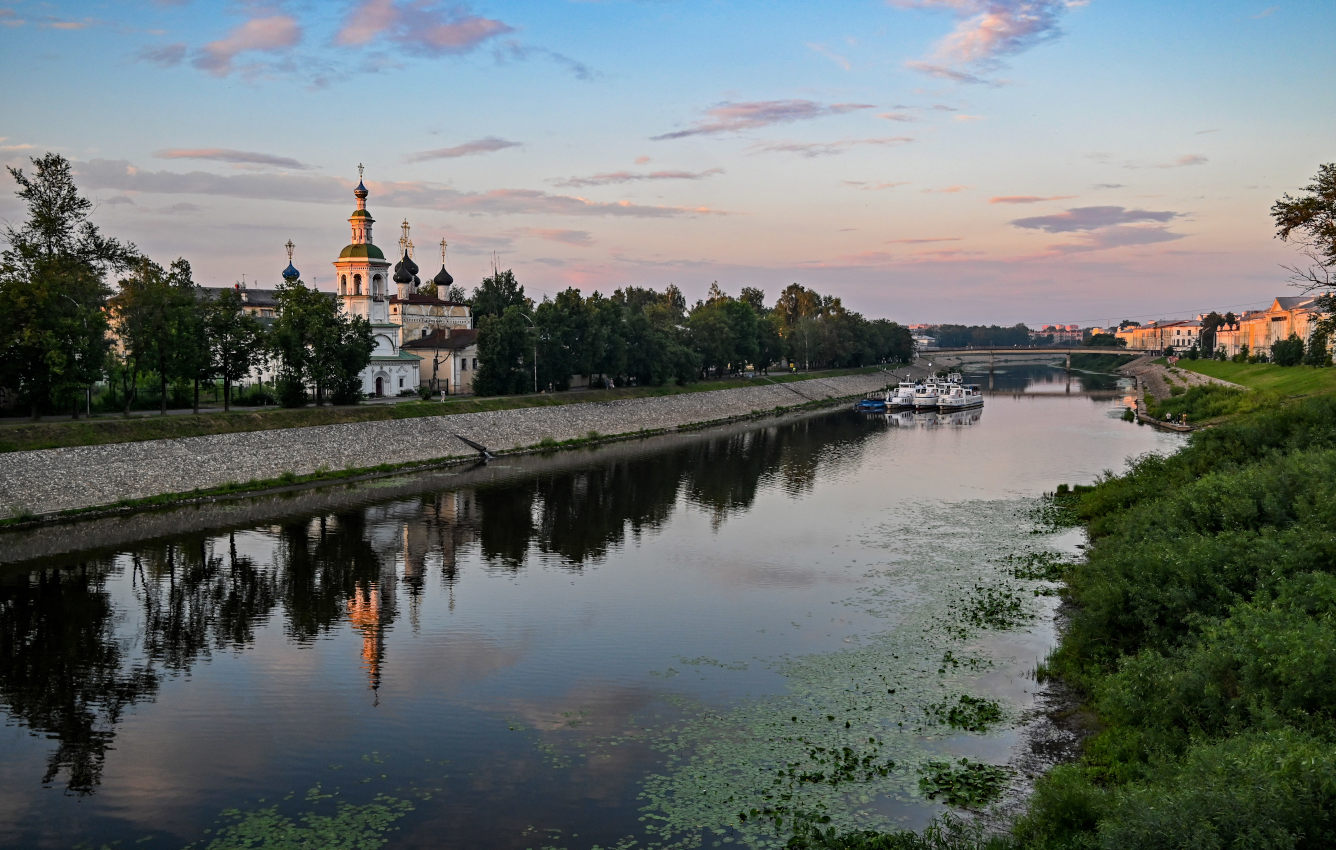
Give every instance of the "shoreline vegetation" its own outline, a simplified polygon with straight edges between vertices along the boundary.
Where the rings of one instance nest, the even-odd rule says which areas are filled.
[[[1028,804],[1003,828],[947,815],[922,832],[795,835],[788,847],[827,850],[1019,850],[1113,850],[1117,848],[1328,848],[1336,834],[1336,550],[1336,394],[1327,371],[1199,361],[1187,367],[1249,387],[1251,391],[1199,386],[1173,395],[1198,412],[1215,411],[1216,425],[1193,433],[1183,448],[1169,457],[1143,456],[1120,475],[1109,473],[1092,486],[1059,485],[1047,513],[1057,524],[1085,525],[1090,537],[1085,561],[1061,566],[1066,619],[1058,647],[1036,673],[1071,690],[1082,705],[1055,721],[1091,729],[1078,758],[1040,777]]]

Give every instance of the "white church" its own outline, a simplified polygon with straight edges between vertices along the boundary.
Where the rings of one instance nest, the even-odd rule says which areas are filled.
[[[448,336],[472,337],[471,307],[439,298],[454,282],[445,267],[445,239],[442,243],[442,268],[433,279],[437,296],[421,292],[407,220],[400,243],[402,258],[393,268],[371,236],[374,220],[366,208],[367,190],[361,179],[362,168],[359,164],[359,183],[354,191],[357,207],[350,216],[351,241],[333,262],[341,307],[346,314],[368,319],[377,345],[366,368],[362,372],[362,393],[379,397],[415,392],[422,381],[421,356],[404,350],[406,342]],[[476,346],[472,347],[473,365],[476,369]]]

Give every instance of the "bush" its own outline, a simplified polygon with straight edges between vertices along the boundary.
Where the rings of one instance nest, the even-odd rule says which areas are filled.
[[[244,388],[234,389],[232,397],[232,404],[243,406],[277,405],[277,399],[273,391],[269,388],[261,384],[255,384]]]
[[[304,406],[307,401],[307,391],[300,381],[280,379],[276,384],[276,396],[279,404],[286,408],[292,408]]]

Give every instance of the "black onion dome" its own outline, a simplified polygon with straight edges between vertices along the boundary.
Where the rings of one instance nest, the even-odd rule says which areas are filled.
[[[406,284],[412,282],[414,275],[409,269],[412,262],[405,251],[403,259],[398,263],[394,267],[393,281],[397,284]],[[411,267],[415,270],[415,266]]]
[[[419,268],[412,258],[405,252],[404,258],[403,260],[406,271],[411,275],[417,275],[419,271]]]
[[[419,277],[415,274],[412,279],[413,290],[415,291],[419,289],[421,285],[421,281]]]
[[[443,264],[440,270],[433,279],[438,288],[446,288],[452,285],[454,281],[453,277],[449,273]]]

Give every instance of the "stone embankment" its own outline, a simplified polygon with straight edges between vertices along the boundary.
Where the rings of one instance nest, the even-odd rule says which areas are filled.
[[[886,385],[894,377],[884,372],[780,383],[760,378],[745,387],[718,391],[390,421],[369,422],[0,454],[0,516],[36,515],[116,504],[122,501],[319,472],[365,469],[387,464],[437,463],[477,456],[456,434],[498,453],[585,438],[659,432],[865,394]]]

